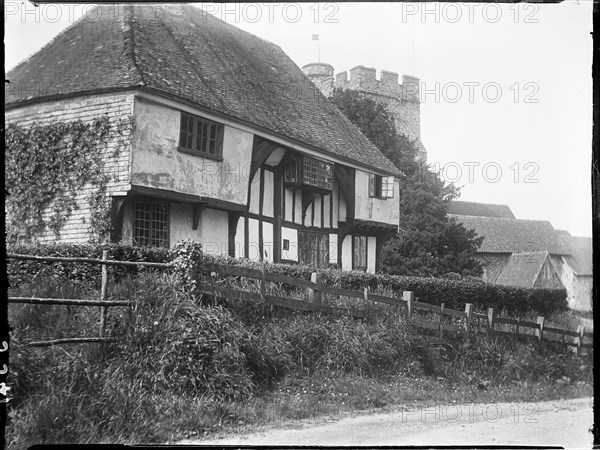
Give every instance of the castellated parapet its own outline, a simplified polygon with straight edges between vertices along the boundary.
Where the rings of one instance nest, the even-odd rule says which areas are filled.
[[[334,70],[331,65],[324,63],[312,63],[305,65],[302,69],[305,73],[321,91],[326,97],[330,96],[334,88],[349,89],[361,92],[368,97],[385,106],[388,111],[392,114],[397,131],[415,142],[419,151],[418,160],[425,162],[427,157],[425,148],[421,142],[420,127],[420,107],[419,78],[403,74],[401,85],[399,81],[399,75],[394,72],[382,70],[378,80],[376,69],[363,66],[356,66],[348,71],[341,72],[333,76]]]
[[[419,92],[419,79],[415,77],[404,75],[402,77],[402,84],[399,84],[399,77],[398,73],[382,70],[379,81],[376,77],[376,69],[362,66],[357,66],[349,71],[350,77],[346,71],[336,74],[335,79],[335,86],[344,89],[351,89],[382,96],[388,96],[405,101],[420,103]]]

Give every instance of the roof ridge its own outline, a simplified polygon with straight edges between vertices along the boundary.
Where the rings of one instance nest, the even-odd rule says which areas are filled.
[[[125,4],[123,7],[123,18],[122,23],[123,37],[124,53],[130,57],[134,68],[141,80],[142,86],[147,86],[144,75],[137,62],[136,53],[135,36],[134,23],[135,25],[134,14],[134,9],[135,5],[129,4]],[[126,14],[129,17],[125,17]]]

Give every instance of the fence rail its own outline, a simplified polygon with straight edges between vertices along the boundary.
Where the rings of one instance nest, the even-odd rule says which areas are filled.
[[[496,316],[493,308],[488,308],[487,313],[473,311],[473,305],[467,302],[463,311],[446,308],[444,303],[437,305],[417,301],[413,292],[404,290],[401,298],[372,293],[367,287],[362,292],[321,284],[320,273],[314,272],[310,281],[286,275],[267,272],[263,262],[259,269],[210,262],[203,264],[202,270],[209,272],[260,280],[260,293],[220,286],[213,283],[205,283],[198,288],[200,293],[233,300],[257,303],[265,303],[302,311],[318,311],[331,314],[349,314],[359,318],[365,315],[362,311],[322,304],[322,293],[330,294],[340,297],[355,298],[395,306],[406,311],[407,319],[417,326],[433,330],[442,338],[444,331],[464,332],[468,338],[471,333],[483,333],[489,336],[495,335],[527,336],[550,342],[577,347],[579,353],[584,348],[594,347],[591,342],[584,342],[585,338],[593,340],[593,333],[580,325],[577,331],[547,326],[544,317],[539,316],[536,322],[526,320]],[[102,259],[58,257],[11,254],[6,255],[9,259],[54,262],[85,263],[102,265],[102,279],[100,300],[38,298],[34,297],[9,297],[9,303],[52,304],[101,307],[100,337],[58,339],[41,342],[31,342],[27,345],[41,347],[70,343],[103,342],[114,340],[105,336],[106,321],[109,307],[132,307],[133,302],[124,300],[108,300],[108,266],[140,267],[170,269],[174,265],[165,263],[139,262],[108,260],[108,251],[104,250]],[[305,293],[304,299],[299,299],[266,294],[266,283],[281,283],[304,289]],[[417,311],[439,314],[439,320],[414,316]],[[548,334],[558,334],[562,337],[558,340],[548,338]],[[457,322],[461,324],[448,323],[445,318]],[[533,330],[533,334],[524,332],[525,329]],[[574,338],[573,342],[566,341],[566,337]],[[514,327],[508,331],[504,326]]]
[[[16,303],[50,305],[85,306],[100,307],[99,337],[78,337],[55,339],[47,341],[37,341],[26,343],[31,347],[46,347],[55,345],[87,343],[103,343],[114,341],[114,338],[106,337],[106,325],[109,307],[128,307],[130,313],[133,302],[120,300],[108,300],[108,293],[109,284],[108,275],[108,266],[117,266],[159,268],[171,268],[171,264],[144,262],[118,261],[108,259],[108,251],[104,249],[102,259],[41,256],[7,253],[7,259],[26,260],[55,263],[60,262],[97,264],[102,265],[102,275],[100,300],[26,297],[8,297],[8,303]]]

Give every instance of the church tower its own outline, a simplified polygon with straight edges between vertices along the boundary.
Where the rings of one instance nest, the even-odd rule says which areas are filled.
[[[325,96],[329,97],[335,88],[350,89],[360,92],[377,102],[384,105],[393,117],[397,131],[405,135],[416,144],[418,151],[417,159],[424,164],[427,160],[427,152],[421,141],[420,124],[420,108],[419,79],[413,76],[403,75],[401,85],[397,73],[382,70],[379,81],[376,76],[376,69],[362,66],[357,66],[349,70],[349,74],[345,71],[334,75],[334,69],[331,65],[324,63],[311,63],[304,66],[302,70],[321,91]]]

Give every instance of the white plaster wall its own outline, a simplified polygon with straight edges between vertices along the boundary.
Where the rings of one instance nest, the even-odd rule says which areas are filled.
[[[263,212],[264,215],[268,217],[273,217],[274,213],[274,173],[269,171],[265,171],[264,176],[265,177],[264,184]]]
[[[273,262],[274,245],[273,238],[273,225],[267,222],[263,222],[263,256],[266,262]]]
[[[569,303],[569,307],[581,311],[592,311],[592,300],[593,278],[592,276],[575,276],[573,284],[574,290],[574,294]]]
[[[241,258],[245,257],[244,248],[245,250],[245,219],[241,216],[238,221],[237,226],[235,240],[235,258]]]
[[[376,237],[369,236],[367,239],[367,273],[375,273],[376,269]]]
[[[281,231],[282,243],[282,259],[290,260],[294,261],[298,261],[298,235],[297,230],[292,228],[282,227]],[[283,239],[289,240],[289,250],[283,250]]]
[[[247,204],[247,173],[243,172],[250,165],[252,152],[253,138],[252,134],[230,126],[224,126],[223,161],[218,161],[200,156],[186,154],[178,151],[181,112],[175,109],[135,97],[134,112],[136,125],[132,147],[132,169],[131,180],[132,184],[164,189],[212,198],[216,198],[242,205]]]
[[[337,264],[338,262],[338,235],[336,234],[329,234],[329,263],[332,264]]]
[[[352,235],[347,235],[342,243],[342,270],[352,270]]]
[[[321,211],[321,205],[322,199],[321,195],[317,195],[314,200],[314,216],[312,224],[313,226],[320,227],[322,226],[321,217],[322,216]]]
[[[300,190],[298,190],[294,192],[296,197],[295,202],[295,223],[302,225],[303,224],[302,219],[303,221],[302,212],[302,194]]]
[[[205,253],[211,255],[228,255],[228,213],[224,211],[209,209],[202,210],[199,227],[202,230],[201,235],[202,248]],[[191,225],[189,229],[191,230]]]
[[[313,222],[312,208],[311,205],[309,205],[306,210],[304,224],[306,226],[312,226]]]
[[[260,213],[259,209],[260,195],[260,187],[261,171],[257,170],[255,174],[252,182],[250,185],[250,195],[249,212],[256,214]]]
[[[202,242],[202,232],[200,223],[197,230],[192,230],[192,207],[190,204],[180,203],[171,203],[169,206],[170,217],[169,218],[170,244],[172,247],[181,240],[190,239],[197,242]]]
[[[369,173],[360,170],[356,170],[355,181],[355,218],[397,225],[399,221],[399,203],[398,199],[399,191],[399,184],[396,179],[394,183],[394,197],[390,199],[381,199],[369,197]]]
[[[248,224],[248,258],[252,260],[260,260],[259,237],[259,224],[258,220],[254,219],[249,219]]]

